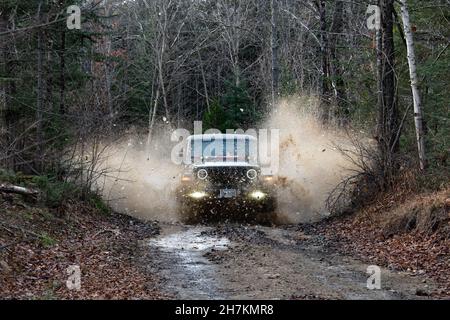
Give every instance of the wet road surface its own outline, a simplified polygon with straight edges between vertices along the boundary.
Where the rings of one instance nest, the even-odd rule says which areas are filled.
[[[367,268],[369,264],[358,261],[350,257],[340,255],[332,251],[315,236],[306,235],[294,228],[233,225],[228,224],[211,226],[191,226],[180,224],[161,224],[161,235],[145,242],[151,258],[150,268],[163,278],[162,288],[176,299],[419,299],[424,297],[416,295],[417,291],[427,291],[432,289],[433,284],[421,278],[381,268],[381,289],[369,290],[367,286]]]

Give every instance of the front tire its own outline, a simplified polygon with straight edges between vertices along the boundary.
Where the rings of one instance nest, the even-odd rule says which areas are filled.
[[[201,210],[195,205],[188,201],[181,201],[178,205],[178,214],[180,218],[180,221],[186,224],[197,224],[201,222],[203,218],[203,214]]]

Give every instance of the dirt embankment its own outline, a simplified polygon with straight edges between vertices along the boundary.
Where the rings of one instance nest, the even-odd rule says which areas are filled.
[[[66,202],[64,206],[58,210],[50,209],[42,205],[26,202],[20,196],[0,194],[0,299],[134,299],[138,298],[155,299],[166,297],[157,290],[158,278],[150,273],[142,267],[140,250],[138,245],[139,241],[151,237],[160,231],[154,223],[142,223],[132,218],[123,215],[102,213],[91,205],[79,202]],[[69,275],[76,275],[74,269],[69,269],[69,274],[67,268],[74,265],[80,267],[81,275],[81,290],[69,290],[66,285]],[[72,284],[76,285],[76,280],[72,278]]]
[[[450,297],[450,189],[427,194],[413,192],[405,186],[398,186],[399,190],[386,194],[381,194],[363,209],[353,215],[326,220],[314,225],[307,227],[310,233],[323,236],[333,250],[378,265],[394,270],[405,272],[413,276],[424,276],[433,279],[438,285],[438,289],[430,293],[437,297]]]

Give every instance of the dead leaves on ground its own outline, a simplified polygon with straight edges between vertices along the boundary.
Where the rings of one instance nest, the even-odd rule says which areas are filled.
[[[118,215],[104,215],[80,203],[66,204],[65,218],[57,218],[46,208],[25,208],[17,204],[8,202],[0,205],[0,220],[3,224],[22,228],[39,235],[38,238],[30,239],[16,228],[0,228],[0,248],[9,242],[14,244],[0,251],[0,298],[5,299],[157,299],[166,297],[158,289],[157,278],[148,272],[137,256],[139,254],[138,241],[149,237],[158,231],[155,225],[141,223],[135,220]],[[69,290],[66,285],[68,277],[67,268],[72,265],[79,265],[81,270],[81,290]]]
[[[440,288],[432,294],[436,297],[450,297],[450,236],[445,229],[439,230],[432,234],[414,231],[385,237],[381,225],[367,220],[362,220],[354,216],[334,220],[333,222],[320,224],[316,231],[326,239],[328,243],[342,253],[358,257],[368,263],[387,267],[392,269],[406,272],[413,276],[419,275],[432,278]]]

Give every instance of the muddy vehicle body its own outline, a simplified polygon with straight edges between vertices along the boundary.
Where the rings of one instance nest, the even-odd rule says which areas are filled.
[[[178,190],[177,197],[181,216],[187,221],[197,221],[221,219],[230,220],[253,220],[259,222],[272,221],[275,214],[276,200],[272,175],[263,175],[257,158],[257,139],[251,135],[231,134],[214,134],[212,135],[193,135],[188,138],[186,147],[188,163],[181,178],[181,186]]]

